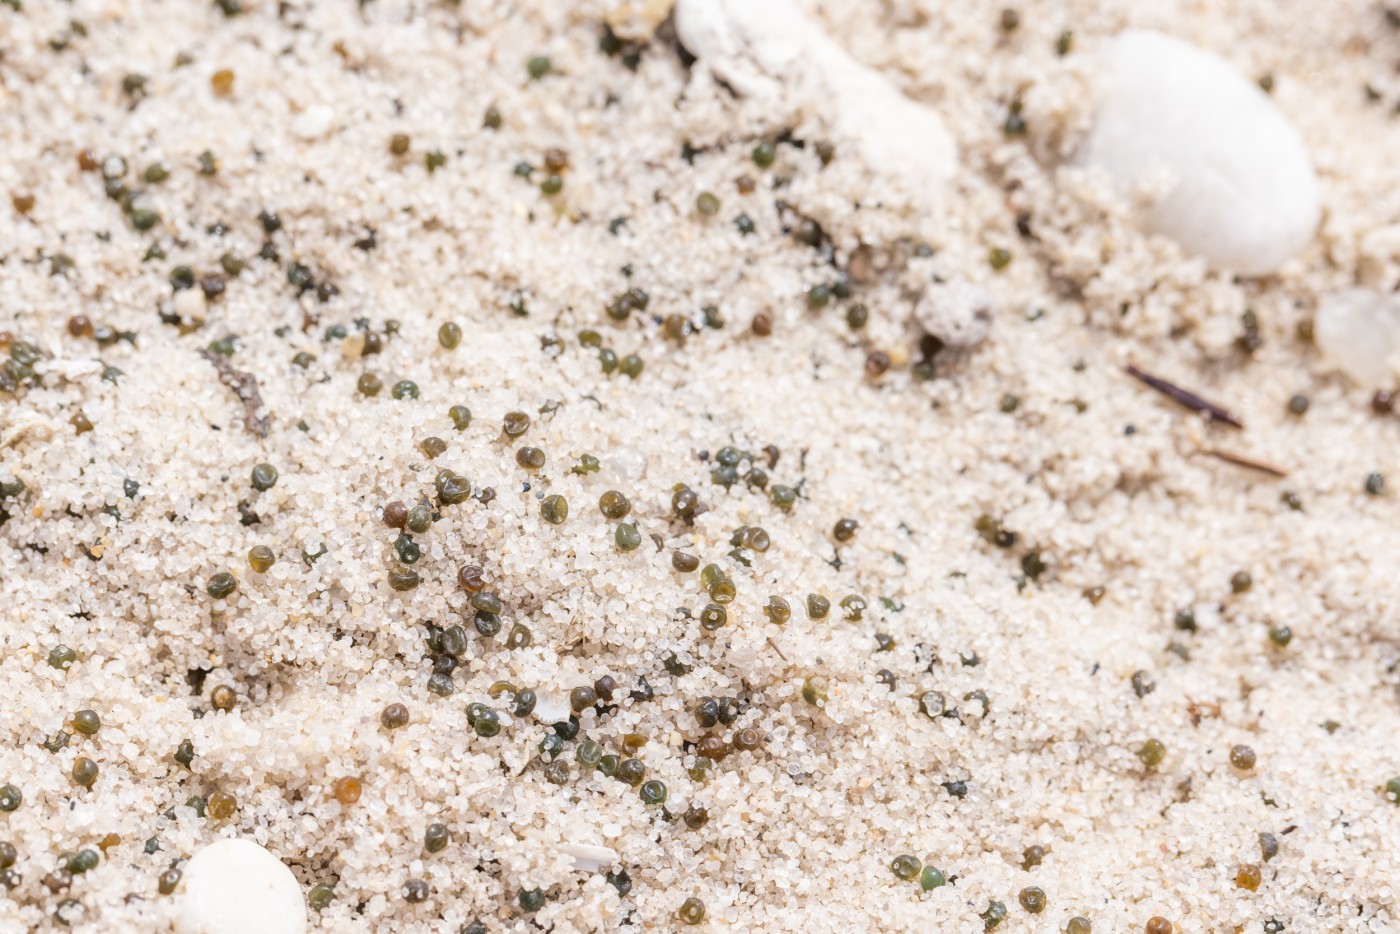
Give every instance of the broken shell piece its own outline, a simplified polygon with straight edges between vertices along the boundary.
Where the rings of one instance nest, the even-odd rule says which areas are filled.
[[[1213,265],[1247,275],[1266,275],[1309,243],[1320,218],[1320,194],[1303,138],[1272,99],[1225,60],[1190,44],[1150,30],[1128,30],[1113,38],[1100,56],[1106,88],[1081,158],[1086,164],[1103,168],[1130,195],[1158,182],[1166,189],[1140,217],[1146,230],[1175,239],[1186,251],[1202,256]]]
[[[688,51],[741,93],[750,96],[778,96],[786,79],[803,64],[805,51],[819,31],[813,22],[788,0],[744,4],[735,0],[678,0],[673,14],[677,36]]]
[[[607,847],[597,845],[581,844],[563,844],[558,847],[561,852],[573,857],[575,869],[590,872],[596,872],[616,862],[617,856],[615,851]]]
[[[1400,295],[1364,289],[1351,289],[1326,296],[1321,302],[1314,321],[1314,340],[1323,353],[1349,377],[1368,388],[1389,388],[1395,383],[1400,362]]]
[[[567,721],[573,712],[566,697],[562,695],[540,690],[537,694],[537,699],[533,714],[537,721],[548,724]]]
[[[930,286],[914,307],[913,316],[920,327],[950,348],[970,349],[985,340],[989,332],[996,301],[994,295],[984,287],[961,280],[954,280],[947,283],[936,283]]]
[[[746,95],[776,97],[783,93],[810,99],[813,107],[830,115],[836,130],[856,143],[869,165],[880,170],[900,172],[923,184],[946,181],[957,168],[957,152],[938,112],[903,95],[880,73],[851,57],[790,0],[678,0],[675,10],[676,33],[684,46],[730,85]]]

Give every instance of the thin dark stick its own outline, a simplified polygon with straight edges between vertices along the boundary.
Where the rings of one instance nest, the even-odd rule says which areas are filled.
[[[1125,372],[1143,383],[1167,396],[1179,404],[1194,411],[1205,413],[1211,421],[1217,421],[1236,428],[1243,428],[1243,424],[1227,410],[1196,395],[1164,379],[1148,374],[1131,364],[1125,367]]]
[[[199,353],[215,367],[221,382],[233,391],[243,405],[245,412],[245,428],[262,438],[267,438],[270,427],[270,419],[262,413],[264,404],[260,396],[256,379],[251,374],[235,369],[225,356],[206,349]]]
[[[1285,478],[1288,474],[1286,470],[1267,463],[1217,449],[1202,449],[1202,453],[1208,454],[1232,464],[1261,472],[1277,478]]]

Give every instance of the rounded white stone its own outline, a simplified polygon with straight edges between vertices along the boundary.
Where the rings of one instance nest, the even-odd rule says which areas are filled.
[[[1318,184],[1302,137],[1268,96],[1219,56],[1154,31],[1128,30],[1111,41],[1101,55],[1105,91],[1081,158],[1088,164],[1101,167],[1128,190],[1163,183],[1166,191],[1141,218],[1149,231],[1164,234],[1214,265],[1248,275],[1264,275],[1302,249],[1312,238],[1320,217]]]
[[[943,182],[952,175],[957,166],[957,149],[938,112],[903,95],[884,76],[853,58],[790,0],[677,0],[674,24],[682,45],[733,87],[749,96],[801,95],[830,117],[838,132],[853,140],[869,164],[882,171],[901,173],[917,183]]]
[[[307,929],[307,914],[301,888],[291,871],[272,853],[250,840],[235,838],[219,840],[203,848],[183,867],[182,892],[178,903],[175,927],[177,934],[244,934],[255,931],[259,934],[303,934]]]
[[[1400,295],[1363,289],[1351,289],[1328,295],[1322,299],[1314,320],[1314,338],[1320,350],[1348,376],[1368,388],[1389,388],[1395,384],[1400,368]]]
[[[913,314],[918,325],[950,348],[969,349],[981,343],[989,333],[995,305],[995,296],[984,287],[960,279],[944,283],[936,283],[930,286],[914,307]]]

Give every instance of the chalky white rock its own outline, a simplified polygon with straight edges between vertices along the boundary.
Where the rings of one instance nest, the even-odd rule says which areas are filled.
[[[1163,182],[1166,191],[1141,217],[1146,230],[1173,238],[1188,252],[1204,257],[1212,265],[1247,275],[1265,275],[1304,248],[1313,236],[1320,217],[1319,187],[1303,138],[1267,94],[1219,56],[1155,31],[1129,30],[1112,39],[1101,55],[1104,86],[1093,128],[1081,154],[1086,164],[1103,168],[1127,191]]]
[[[837,131],[855,142],[868,162],[881,171],[903,173],[918,183],[931,184],[946,181],[957,168],[957,150],[938,112],[903,95],[879,73],[855,60],[789,0],[679,0],[675,8],[675,26],[682,45],[738,91],[746,95],[775,98],[785,92],[810,102],[814,108],[830,116]]]
[[[1320,303],[1314,321],[1314,340],[1323,353],[1349,377],[1368,388],[1392,388],[1400,371],[1400,295],[1365,289],[1349,289],[1326,296]]]
[[[307,915],[302,891],[294,875],[275,855],[256,843],[243,838],[220,839],[201,849],[184,867],[175,925],[176,934],[303,934],[307,929]]]

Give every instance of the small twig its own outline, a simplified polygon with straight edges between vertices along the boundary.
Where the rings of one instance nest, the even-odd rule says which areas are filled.
[[[1254,470],[1278,478],[1284,478],[1288,476],[1288,472],[1284,469],[1270,464],[1240,455],[1217,449],[1201,449],[1201,452],[1238,466]]]
[[[769,636],[766,640],[770,646],[774,648],[775,652],[786,662],[788,661],[786,657]]]
[[[1193,727],[1199,727],[1202,718],[1217,718],[1221,716],[1221,704],[1214,702],[1199,703],[1187,696],[1187,711]]]
[[[232,389],[242,403],[246,412],[245,428],[262,438],[266,438],[270,429],[270,420],[264,415],[259,415],[263,405],[255,378],[251,374],[235,369],[225,356],[206,349],[200,354],[215,367],[222,383]]]
[[[1206,414],[1211,421],[1216,421],[1237,428],[1243,428],[1243,424],[1227,410],[1220,406],[1205,400],[1195,394],[1159,377],[1151,375],[1130,364],[1124,368],[1128,374],[1148,386],[1167,396],[1179,404],[1189,409]]]

